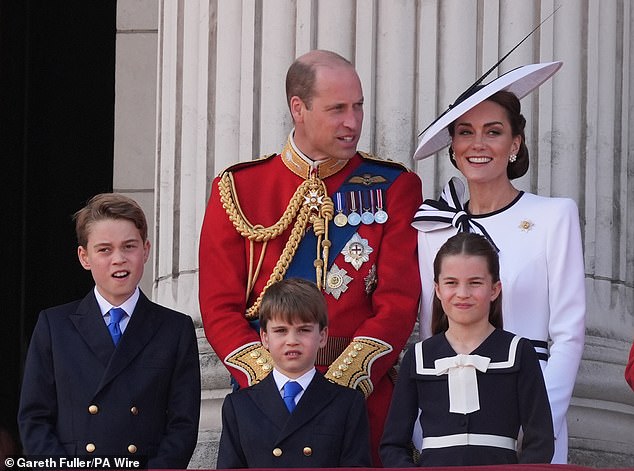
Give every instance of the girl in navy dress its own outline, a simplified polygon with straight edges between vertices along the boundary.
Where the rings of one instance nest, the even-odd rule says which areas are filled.
[[[502,329],[502,290],[497,252],[486,238],[477,234],[464,232],[451,237],[440,249],[434,261],[434,278],[435,294],[432,317],[433,336],[412,346],[404,355],[380,447],[382,463],[387,467],[487,465],[517,463],[549,463],[553,455],[554,439],[551,413],[543,377],[535,351],[530,342]],[[412,431],[417,418],[423,427],[423,440],[419,458],[415,461],[411,445]],[[521,433],[521,447],[517,441]]]

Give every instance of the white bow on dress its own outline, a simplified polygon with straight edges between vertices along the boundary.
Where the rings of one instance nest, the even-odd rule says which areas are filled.
[[[471,355],[459,354],[455,356],[439,359],[435,361],[436,376],[448,374],[448,379],[450,406],[449,412],[466,414],[480,409],[478,387],[476,371],[486,372],[491,361],[490,358],[477,355]]]

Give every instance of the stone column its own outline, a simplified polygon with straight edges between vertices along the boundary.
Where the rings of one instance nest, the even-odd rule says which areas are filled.
[[[213,468],[220,427],[219,408],[229,386],[228,375],[209,346],[203,331],[198,303],[198,239],[214,165],[212,150],[216,133],[222,134],[222,128],[216,128],[214,116],[216,71],[215,38],[218,11],[214,2],[193,0],[183,1],[160,1],[159,17],[156,172],[156,235],[154,297],[156,301],[191,315],[197,328],[202,377],[202,396],[199,444],[190,464],[192,468]]]

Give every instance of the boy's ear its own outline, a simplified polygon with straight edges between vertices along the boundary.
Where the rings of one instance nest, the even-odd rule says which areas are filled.
[[[82,246],[78,246],[78,258],[80,262],[80,263],[85,270],[90,270],[91,268],[90,262],[89,262],[86,249]]]
[[[149,259],[151,244],[149,240],[146,240],[144,243],[144,264]]]
[[[326,326],[320,331],[320,335],[319,346],[321,348],[325,347],[325,346],[327,342],[328,332],[328,326]]]
[[[260,329],[260,338],[263,346],[268,350],[269,346],[268,345],[268,336],[265,329]]]

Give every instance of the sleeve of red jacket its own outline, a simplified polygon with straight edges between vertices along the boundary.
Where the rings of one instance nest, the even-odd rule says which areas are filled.
[[[630,386],[634,391],[634,344],[633,344],[630,351],[629,358],[625,371],[625,379]]]
[[[417,316],[420,291],[420,281],[417,258],[417,232],[411,225],[412,218],[422,201],[422,192],[420,178],[414,172],[406,172],[397,178],[387,191],[387,199],[389,218],[380,240],[374,242],[377,252],[376,265],[378,282],[371,299],[373,315],[367,318],[356,330],[354,339],[371,339],[390,348],[382,353],[377,350],[374,358],[369,358],[370,362],[365,371],[355,371],[349,367],[346,371],[348,380],[356,376],[356,384],[349,382],[348,386],[361,389],[367,397],[379,379],[383,377],[396,362],[412,331]],[[331,366],[326,376],[331,379],[334,372],[339,367],[355,348],[354,341]],[[356,360],[349,366],[357,366]]]
[[[202,226],[199,251],[199,300],[204,329],[209,343],[242,388],[250,385],[250,378],[245,370],[227,362],[227,358],[237,351],[261,344],[259,335],[249,324],[245,318],[247,276],[246,267],[245,240],[235,229],[220,201],[217,177],[213,183],[211,193]]]

